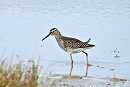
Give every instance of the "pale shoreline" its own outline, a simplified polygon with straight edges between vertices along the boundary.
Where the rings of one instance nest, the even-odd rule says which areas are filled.
[[[52,74],[51,74],[47,79],[48,79],[47,83],[48,82],[52,84],[52,87],[130,87],[130,80],[126,79],[114,78],[102,78],[86,77],[84,79],[84,77],[69,75]]]

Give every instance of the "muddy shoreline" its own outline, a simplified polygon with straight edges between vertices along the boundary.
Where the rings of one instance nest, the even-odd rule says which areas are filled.
[[[47,82],[53,85],[51,86],[54,87],[130,87],[130,80],[126,79],[114,78],[108,78],[110,77],[103,78],[89,77],[91,76],[85,77],[83,77],[75,75],[70,75],[54,74],[50,74],[48,78],[47,77]]]

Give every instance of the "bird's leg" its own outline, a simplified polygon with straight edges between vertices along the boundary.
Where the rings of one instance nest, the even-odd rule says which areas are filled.
[[[92,66],[92,65],[88,63],[88,53],[87,53],[83,51],[82,52],[86,54],[87,60],[87,66]]]
[[[71,75],[73,67],[73,61],[72,54],[70,54],[71,60],[71,66],[70,75]]]
[[[73,61],[72,54],[70,54],[71,60],[71,64],[73,64]]]
[[[87,64],[86,71],[86,78],[88,74],[88,66]]]

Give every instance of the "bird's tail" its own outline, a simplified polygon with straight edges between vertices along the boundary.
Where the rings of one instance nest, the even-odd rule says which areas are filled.
[[[95,45],[93,44],[88,44],[88,47],[95,47]]]

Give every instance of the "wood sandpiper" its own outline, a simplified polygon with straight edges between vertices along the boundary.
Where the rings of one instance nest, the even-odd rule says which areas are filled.
[[[92,65],[88,63],[88,54],[85,52],[83,51],[85,50],[93,47],[96,45],[91,44],[87,44],[90,42],[91,38],[87,39],[89,40],[85,42],[83,42],[75,38],[68,37],[62,36],[58,29],[56,28],[52,28],[47,36],[42,39],[42,41],[45,39],[50,36],[54,36],[56,39],[61,49],[62,49],[68,53],[70,54],[71,60],[71,64],[73,68],[73,60],[72,55],[73,53],[77,53],[81,52],[85,53],[87,58],[87,65],[90,66]]]

